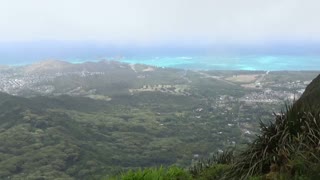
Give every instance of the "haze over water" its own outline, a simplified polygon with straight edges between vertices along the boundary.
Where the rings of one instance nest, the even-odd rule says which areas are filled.
[[[320,44],[315,44],[299,45],[293,44],[289,45],[285,44],[280,45],[258,46],[245,46],[201,45],[183,45],[179,42],[166,44],[161,46],[154,45],[152,46],[140,47],[134,44],[119,47],[109,44],[90,42],[52,42],[11,43],[0,43],[0,65],[24,65],[46,60],[59,60],[77,63],[91,61],[95,62],[103,60],[111,60],[134,64],[145,64],[160,67],[178,68],[198,70],[265,70],[270,71],[293,70],[320,70],[320,57],[319,50]]]
[[[60,60],[73,63],[96,62],[103,60],[119,61],[124,63],[137,64],[144,64],[158,67],[173,68],[197,70],[247,70],[254,71],[258,70],[273,71],[305,71],[320,70],[320,56],[308,56],[298,55],[294,56],[284,55],[241,55],[237,56],[234,55],[230,56],[151,56],[147,57],[137,56],[111,57],[79,57],[74,56],[70,57],[54,57],[29,60],[10,60],[0,59],[0,65],[15,65],[13,66],[30,64],[45,60]]]
[[[11,0],[0,6],[0,64],[13,65],[28,64],[43,60],[63,60],[71,62],[98,61],[103,59],[120,61],[130,63],[139,63],[163,67],[197,69],[237,70],[320,70],[320,36],[319,9],[320,1],[316,0],[305,1],[297,0],[270,0],[266,1],[246,0],[241,1],[233,0],[203,0],[199,1],[169,0],[154,1],[146,0],[111,0],[107,1],[97,0],[84,1],[72,0],[57,0],[47,1],[31,0],[27,1]]]
[[[165,57],[143,58],[126,58],[118,59],[122,62],[131,63],[146,64],[160,67],[181,68],[186,69],[209,70],[262,70],[273,71],[290,70],[294,71],[299,70],[320,70],[319,56],[290,56],[280,55],[276,56],[264,55],[248,55],[246,56],[207,56],[203,57],[199,56],[192,57]]]

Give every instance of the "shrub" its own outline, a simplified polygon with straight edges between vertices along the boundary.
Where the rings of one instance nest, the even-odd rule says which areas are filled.
[[[249,145],[248,149],[241,153],[235,162],[229,174],[230,178],[234,178],[247,179],[251,176],[257,176],[270,173],[272,164],[280,167],[273,173],[288,174],[292,177],[297,177],[307,172],[304,170],[309,169],[320,162],[320,153],[319,149],[320,137],[320,108],[313,108],[306,106],[308,108],[301,109],[301,107],[293,106],[286,106],[286,112],[276,116],[276,120],[268,125],[261,122],[260,126],[261,128],[261,133],[254,142]],[[303,159],[302,164],[293,163],[295,159]]]
[[[135,171],[131,170],[118,176],[109,179],[114,180],[187,180],[192,179],[192,177],[188,172],[181,168],[174,166],[167,168],[159,167],[161,168],[154,168],[140,169]]]
[[[189,168],[189,171],[195,179],[220,179],[224,177],[226,173],[230,168],[230,163],[231,165],[234,159],[234,151],[232,150],[227,150],[222,153],[217,153],[213,155],[213,156],[206,160],[201,160],[199,161]]]

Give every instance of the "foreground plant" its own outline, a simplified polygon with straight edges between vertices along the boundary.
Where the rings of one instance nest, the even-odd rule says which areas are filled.
[[[131,170],[118,176],[108,179],[115,180],[190,180],[193,178],[192,177],[188,172],[181,168],[174,166],[167,168],[161,167],[157,168],[153,168],[141,169],[135,171]]]
[[[221,153],[217,153],[208,159],[204,160],[200,160],[194,164],[189,168],[189,171],[195,179],[209,179],[213,180],[214,179],[220,179],[224,178],[234,160],[234,151],[232,148],[231,150],[227,150]]]
[[[249,145],[248,149],[240,154],[237,158],[229,174],[230,178],[234,178],[247,179],[251,176],[274,173],[272,174],[287,174],[292,177],[305,173],[312,167],[320,162],[320,153],[319,149],[320,141],[320,109],[309,106],[286,106],[286,112],[276,116],[276,120],[268,125],[261,122],[260,126],[261,128],[261,135],[258,136],[254,142]],[[296,158],[303,162],[304,168],[296,166],[295,162]],[[275,171],[274,167],[277,167]]]

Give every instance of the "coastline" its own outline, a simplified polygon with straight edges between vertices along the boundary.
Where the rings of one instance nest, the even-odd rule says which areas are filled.
[[[104,59],[112,61],[118,61],[123,63],[136,64],[142,64],[166,68],[186,69],[193,70],[228,70],[235,71],[239,70],[248,71],[320,71],[320,56],[287,56],[283,55],[279,56],[262,55],[251,55],[249,56],[190,56],[192,57],[185,56],[169,57],[171,56],[155,57],[124,57],[120,58],[108,57],[96,59],[96,58],[91,59],[87,58],[82,59],[80,58],[59,58],[63,61],[75,64],[79,64],[87,62],[98,62]],[[15,67],[24,66],[41,62],[42,61],[29,61],[31,62],[7,63],[0,63],[0,66],[9,67]]]

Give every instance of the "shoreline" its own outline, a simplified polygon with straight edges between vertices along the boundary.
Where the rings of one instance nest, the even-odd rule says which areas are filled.
[[[137,57],[119,58],[109,57],[96,59],[83,58],[85,59],[77,58],[60,58],[62,61],[74,64],[81,64],[89,62],[94,62],[96,63],[104,60],[111,61],[115,61],[123,63],[132,64],[141,64],[163,68],[169,68],[191,70],[200,70],[207,71],[205,70],[230,71],[320,71],[320,63],[316,63],[320,61],[320,56],[255,56],[241,56],[215,57],[207,56],[199,57],[201,56],[188,57],[188,58],[180,56],[174,57],[154,57],[146,58],[148,57],[141,58]],[[0,67],[20,67],[40,63],[45,61],[33,61],[31,62],[23,62],[10,64],[8,63],[0,63]]]

